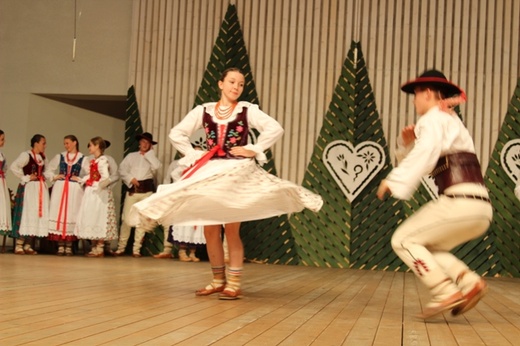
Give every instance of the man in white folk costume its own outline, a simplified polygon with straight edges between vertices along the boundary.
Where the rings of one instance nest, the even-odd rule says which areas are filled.
[[[487,290],[486,282],[476,273],[449,251],[455,247],[483,235],[489,227],[492,219],[492,208],[472,139],[468,131],[453,109],[457,105],[465,101],[466,97],[462,89],[448,80],[439,70],[428,70],[415,79],[404,84],[401,88],[404,92],[414,95],[414,105],[419,117],[416,124],[405,127],[401,132],[397,156],[404,157],[397,167],[381,182],[377,194],[381,200],[388,192],[395,198],[406,200],[411,198],[424,175],[431,174],[438,188],[439,198],[428,202],[398,227],[392,238],[391,244],[396,253],[430,291],[431,300],[417,317],[427,319],[448,310],[455,316],[464,313],[475,306]]]

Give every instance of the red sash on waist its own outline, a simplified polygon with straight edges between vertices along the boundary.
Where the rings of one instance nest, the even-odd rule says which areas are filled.
[[[185,170],[183,171],[181,179],[182,180],[186,179],[190,177],[199,169],[207,163],[212,157],[216,155],[220,148],[220,147],[221,146],[217,145],[214,147],[203,156],[199,159],[191,166]]]

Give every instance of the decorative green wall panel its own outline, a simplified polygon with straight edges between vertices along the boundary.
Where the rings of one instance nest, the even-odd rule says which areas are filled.
[[[490,266],[489,275],[495,275],[520,277],[520,203],[514,194],[515,182],[511,179],[506,170],[513,170],[512,176],[518,181],[518,167],[505,167],[501,162],[502,151],[510,142],[520,139],[520,78],[512,97],[485,175],[485,181],[490,192],[494,215],[488,238],[498,250],[491,256],[482,256],[479,247],[474,251],[480,255],[475,259],[487,267]],[[516,165],[520,165],[520,150],[517,146],[512,153],[513,161],[516,157]]]

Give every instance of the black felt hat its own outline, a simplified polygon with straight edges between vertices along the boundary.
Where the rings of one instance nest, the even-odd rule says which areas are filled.
[[[432,69],[424,72],[417,78],[413,80],[407,82],[401,86],[401,90],[405,92],[410,94],[414,94],[415,88],[422,85],[435,87],[436,88],[443,92],[446,97],[452,97],[452,96],[464,94],[464,91],[460,87],[453,83],[448,80],[443,73],[437,70]]]
[[[151,133],[145,132],[145,133],[138,135],[137,134],[135,138],[138,140],[143,139],[149,140],[148,141],[153,145],[157,144],[157,142],[153,141],[153,135]]]

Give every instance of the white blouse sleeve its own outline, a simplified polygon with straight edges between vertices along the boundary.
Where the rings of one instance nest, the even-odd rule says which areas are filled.
[[[110,178],[109,176],[110,182],[110,186],[112,186],[120,179],[118,171],[118,166],[114,158],[111,156],[106,155],[107,161],[108,159]]]
[[[267,158],[264,152],[272,146],[276,141],[280,139],[284,132],[284,130],[280,124],[274,119],[259,109],[258,105],[254,105],[249,106],[247,114],[248,118],[248,122],[251,128],[257,129],[260,133],[255,144],[247,144],[244,148],[255,152],[258,163],[262,165],[267,162]]]
[[[439,124],[435,122],[435,118],[423,118],[417,124],[415,129],[416,139],[413,148],[399,164],[398,166],[391,171],[387,178],[387,182],[391,192],[394,197],[400,199],[405,200],[409,200],[419,185],[422,177],[432,171],[436,164],[441,154],[441,146],[438,144],[442,142],[442,128]]]
[[[28,152],[22,152],[12,164],[11,163],[10,169],[13,174],[18,178],[21,180],[21,184],[23,185],[28,182],[30,181],[30,175],[24,175],[23,171],[23,167],[28,164],[29,160],[29,156]]]
[[[100,177],[99,181],[93,183],[93,185],[92,185],[94,189],[106,189],[110,185],[110,181],[109,162],[106,156],[101,156],[97,159],[98,161],[98,169],[100,176]]]
[[[58,154],[52,158],[46,166],[44,174],[45,178],[49,181],[52,181],[57,174],[56,173],[59,167],[61,154]]]
[[[205,154],[205,152],[200,150],[196,150],[192,147],[190,139],[191,136],[194,132],[203,127],[202,121],[203,115],[204,107],[200,105],[191,110],[180,123],[171,129],[169,137],[171,143],[175,149],[185,156],[180,160],[179,164],[188,167]]]
[[[118,173],[123,182],[128,188],[132,187],[131,181],[134,178],[131,173],[132,163],[131,161],[133,156],[133,153],[131,153],[124,157],[118,168]]]
[[[154,175],[158,169],[159,170],[162,166],[162,164],[161,162],[157,157],[154,150],[152,149],[149,150],[149,151],[144,154],[144,158],[149,162],[151,169]]]

